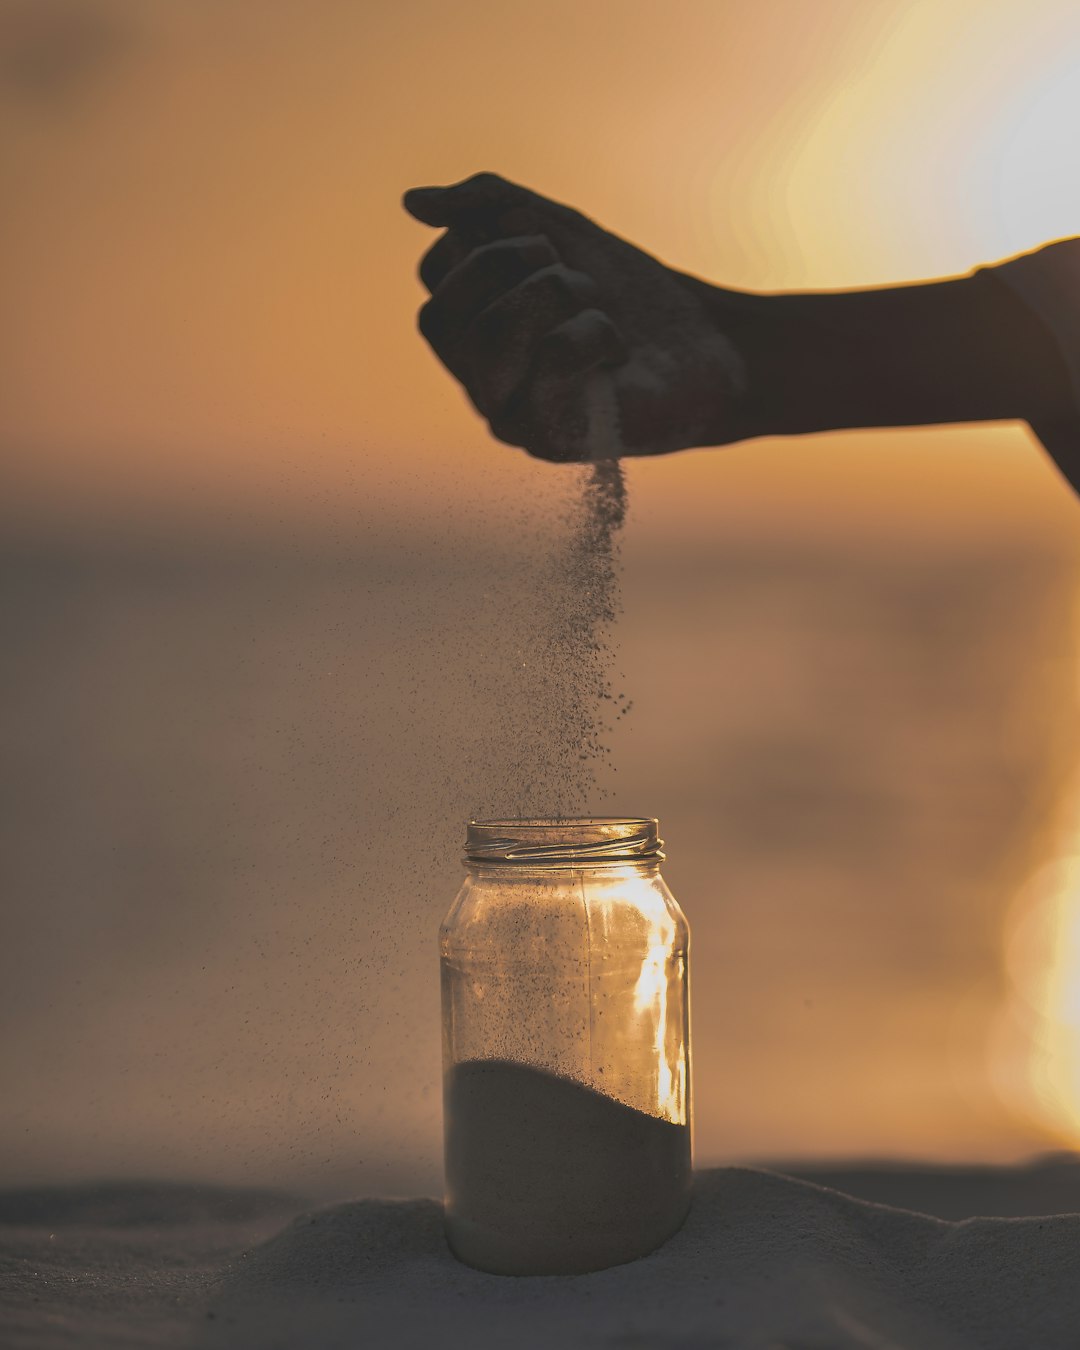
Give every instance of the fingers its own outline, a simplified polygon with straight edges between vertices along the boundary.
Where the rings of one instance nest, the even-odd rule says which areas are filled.
[[[405,209],[424,224],[447,229],[420,261],[419,276],[432,295],[419,314],[420,331],[449,370],[459,379],[497,438],[539,457],[562,462],[587,457],[589,426],[583,400],[585,375],[598,367],[615,367],[628,359],[624,341],[612,321],[597,307],[599,288],[587,273],[564,265],[552,239],[573,254],[575,242],[596,228],[575,212],[491,173],[480,173],[451,186],[410,189],[402,198]]]
[[[527,377],[490,423],[492,432],[500,441],[525,448],[532,456],[555,462],[579,461],[588,455],[590,427],[584,400],[587,374],[595,369],[616,367],[627,359],[626,347],[614,323],[598,309],[583,310],[553,330],[540,343]]]
[[[471,324],[466,335],[468,355],[472,365],[474,399],[486,417],[502,407],[526,377],[535,360],[537,349],[547,335],[584,308],[596,303],[597,287],[587,276],[558,264],[540,271],[487,307]]]
[[[445,276],[477,247],[501,238],[544,234],[546,223],[567,220],[574,212],[494,174],[481,173],[450,187],[428,187],[411,189],[403,195],[403,206],[417,219],[434,226],[448,225],[447,233],[438,239],[421,261],[419,272],[420,280],[433,293]]]
[[[429,292],[434,293],[446,275],[472,252],[477,245],[465,240],[461,235],[452,231],[448,231],[437,239],[421,260],[418,270],[419,278]]]
[[[499,441],[524,448],[531,456],[558,463],[577,462],[587,458],[589,425],[583,395],[583,381],[547,373],[538,375],[519,391],[500,413],[489,422],[492,433]]]
[[[456,340],[483,310],[532,274],[559,263],[555,248],[542,236],[531,236],[525,238],[502,240],[472,251],[445,274],[430,300],[420,309],[419,322],[421,331],[436,350]]]
[[[403,205],[408,212],[423,223],[437,227],[493,221],[497,215],[512,208],[523,206],[535,198],[529,190],[489,172],[481,172],[459,183],[444,187],[422,187],[411,189],[404,194]]]
[[[441,287],[452,272],[474,253],[480,254],[482,270],[498,265],[491,262],[492,257],[498,256],[500,250],[524,253],[537,259],[536,267],[558,261],[558,255],[551,241],[541,234],[523,231],[520,236],[499,239],[491,243],[470,241],[454,231],[449,231],[437,240],[423,257],[418,269],[420,280],[432,294]]]
[[[469,322],[470,307],[475,299],[470,289],[457,291],[457,309],[447,316],[440,292],[419,311],[420,331],[450,370],[465,384],[474,403],[487,418],[499,409],[525,377],[541,338],[579,311],[596,303],[598,291],[594,282],[585,275],[557,263],[535,271],[479,310]]]
[[[610,318],[599,309],[589,308],[580,312],[547,334],[539,344],[534,369],[534,375],[560,378],[580,376],[597,367],[619,365],[627,360],[628,354],[623,338]]]

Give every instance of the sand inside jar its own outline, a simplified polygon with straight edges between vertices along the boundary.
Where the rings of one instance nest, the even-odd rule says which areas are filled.
[[[627,1262],[654,1250],[679,1229],[689,1208],[691,1183],[690,1132],[688,1126],[645,1113],[572,1080],[517,1063],[489,1059],[465,1061],[451,1069],[445,1087],[446,1149],[446,1213],[448,1241],[458,1258],[481,1269],[502,1274],[575,1274]]]

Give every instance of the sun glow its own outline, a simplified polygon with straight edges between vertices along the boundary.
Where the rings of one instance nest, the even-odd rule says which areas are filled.
[[[1080,123],[1080,62],[1074,48],[1065,55],[1044,53],[1013,95],[997,107],[993,120],[994,134],[988,137],[984,160],[997,253],[1025,252],[1053,239],[1080,233],[1080,177],[1074,171],[1077,127]]]

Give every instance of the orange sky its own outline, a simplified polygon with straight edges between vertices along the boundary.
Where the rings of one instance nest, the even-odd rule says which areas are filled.
[[[863,3],[859,0],[682,0],[668,8],[641,0],[477,0],[452,6],[417,0],[382,6],[335,0],[188,0],[183,5],[127,0],[0,0],[0,159],[4,172],[4,318],[0,327],[0,443],[8,517],[64,520],[245,514],[255,520],[421,514],[533,488],[551,470],[497,444],[415,332],[417,259],[435,236],[400,210],[401,190],[490,168],[570,203],[684,270],[748,289],[837,288],[954,274],[1080,229],[1080,175],[1060,173],[1080,111],[1080,12],[1065,0]],[[636,469],[658,530],[688,513],[700,520],[927,515],[1029,518],[1074,527],[1070,499],[1021,428],[834,436],[693,454]]]

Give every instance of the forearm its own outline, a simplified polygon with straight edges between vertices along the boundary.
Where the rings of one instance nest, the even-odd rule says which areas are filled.
[[[740,436],[789,435],[858,427],[880,427],[1003,420],[1060,421],[1075,417],[1067,370],[1053,337],[1038,319],[989,268],[969,276],[932,283],[866,291],[760,295],[711,288],[706,303],[745,359],[749,381],[740,418]]]

